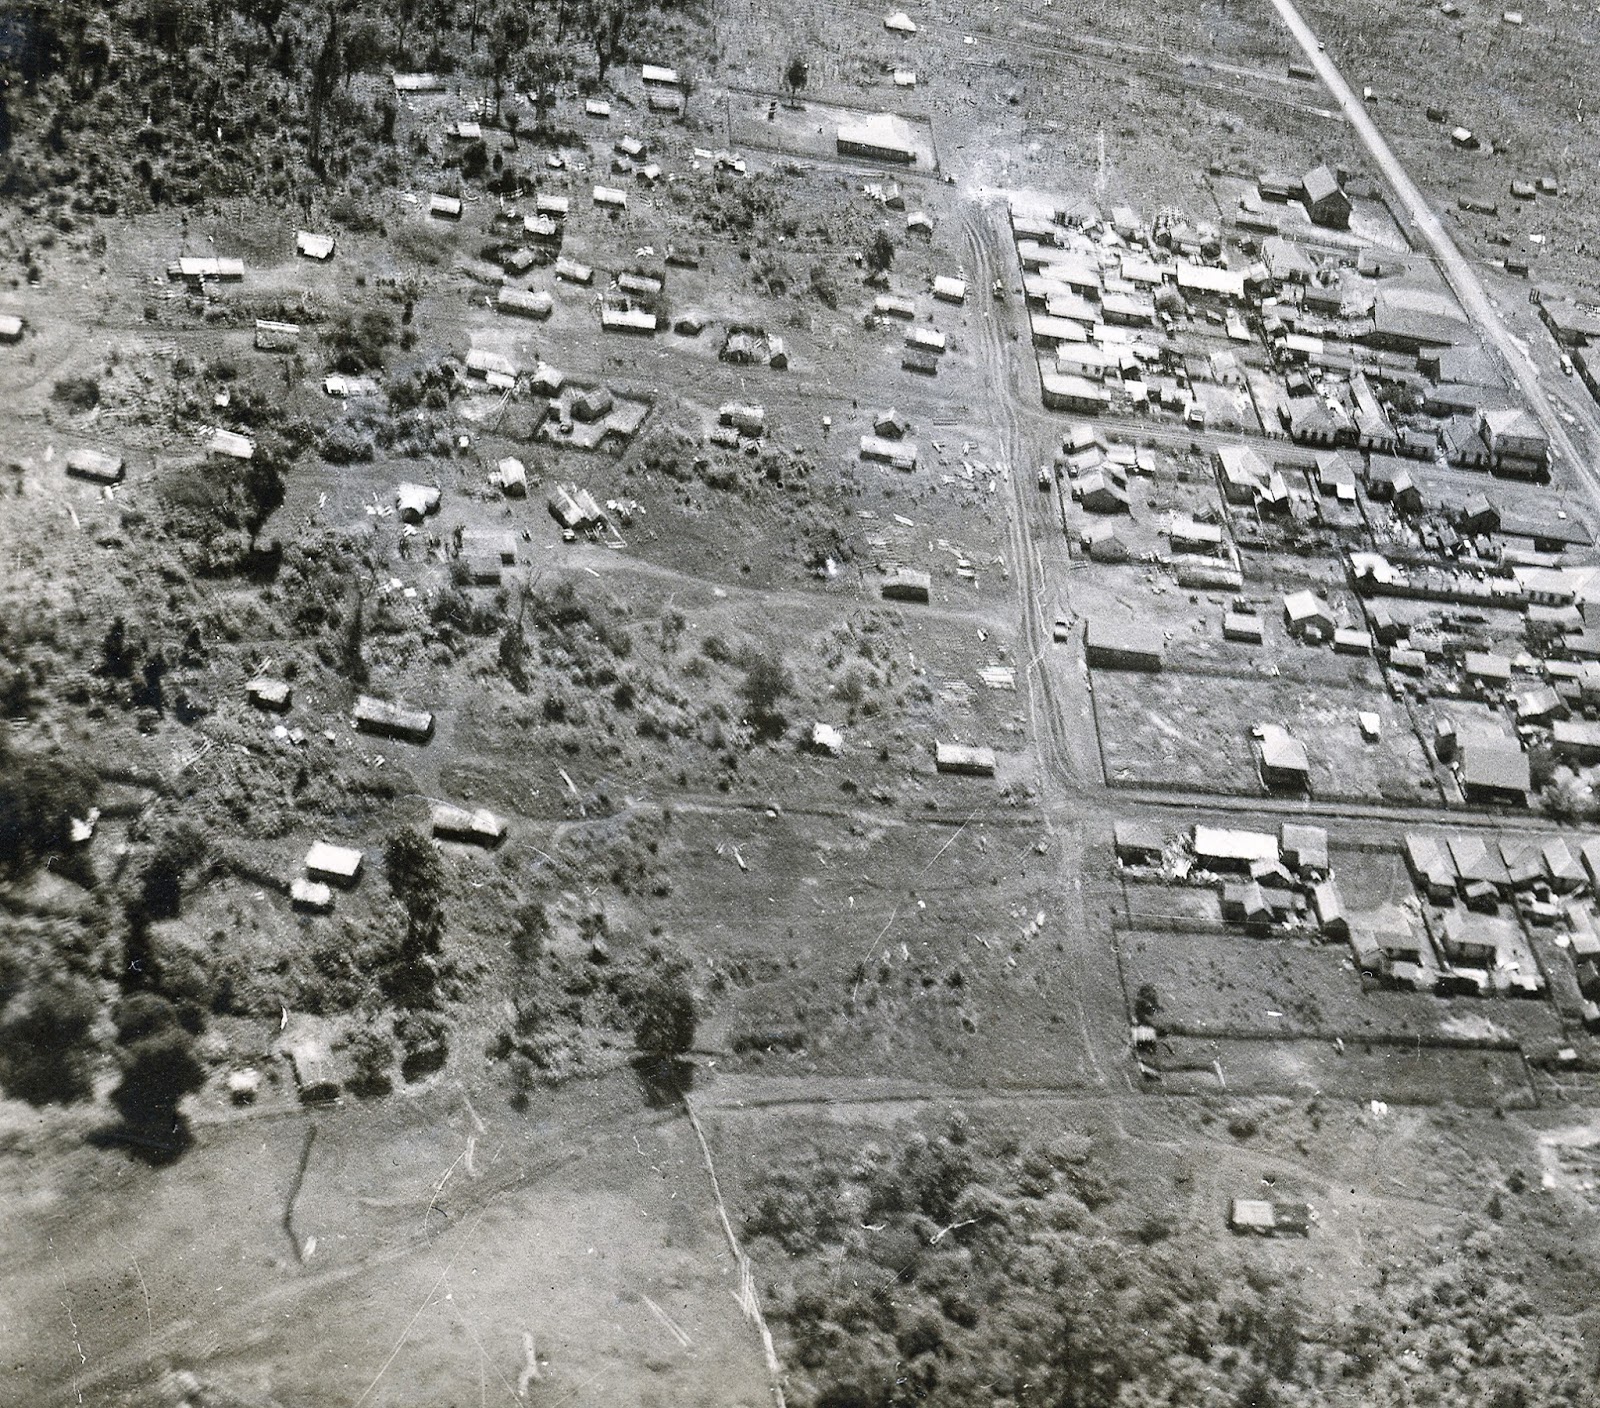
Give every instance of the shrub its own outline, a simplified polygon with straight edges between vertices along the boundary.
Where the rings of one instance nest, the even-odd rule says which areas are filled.
[[[51,395],[53,400],[75,411],[86,412],[98,406],[101,398],[99,381],[92,377],[73,376],[60,379],[53,384]]]

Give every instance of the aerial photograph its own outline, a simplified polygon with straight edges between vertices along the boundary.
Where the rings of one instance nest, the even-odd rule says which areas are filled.
[[[52,1408],[1575,1408],[1600,1404],[1600,14],[1585,0],[0,0],[0,1404]]]

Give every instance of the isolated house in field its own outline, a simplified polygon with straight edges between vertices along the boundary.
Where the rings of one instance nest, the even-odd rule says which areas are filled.
[[[411,524],[418,524],[428,515],[437,511],[441,500],[440,490],[434,486],[407,482],[398,486],[396,490],[396,510],[402,521]]]
[[[569,531],[585,531],[599,526],[604,520],[604,515],[592,494],[574,484],[557,484],[546,501],[549,511],[563,529]]]
[[[602,330],[641,336],[652,336],[657,331],[658,321],[656,314],[639,307],[606,303],[601,310]]]
[[[766,431],[766,414],[763,406],[730,402],[723,404],[719,410],[719,424],[731,427],[743,435],[751,437],[761,437]]]
[[[243,435],[230,431],[219,429],[212,433],[206,444],[207,455],[216,458],[230,459],[239,462],[248,462],[254,457],[254,443]]]
[[[270,320],[256,320],[254,344],[257,350],[273,352],[292,352],[297,348],[300,331],[300,325]]]
[[[1304,744],[1295,739],[1284,729],[1275,725],[1263,725],[1259,745],[1260,769],[1263,784],[1271,791],[1300,793],[1309,789],[1309,758]]]
[[[244,268],[242,260],[235,258],[201,257],[185,256],[169,267],[169,275],[194,285],[199,285],[208,280],[235,282],[244,278]]]
[[[101,484],[117,484],[124,478],[125,464],[121,456],[86,448],[78,448],[69,452],[66,458],[66,470],[70,476]]]
[[[319,841],[311,846],[305,858],[304,867],[308,875],[313,879],[349,888],[357,883],[364,864],[364,856],[361,850]]]
[[[996,770],[996,757],[992,748],[951,743],[938,742],[935,751],[936,769],[942,773],[988,777],[994,775]]]
[[[964,304],[967,293],[967,286],[964,280],[948,276],[936,276],[933,282],[932,292],[934,297],[939,300],[956,304]]]
[[[1102,523],[1091,526],[1083,535],[1084,548],[1093,561],[1111,563],[1125,563],[1131,559],[1132,551],[1123,529],[1117,523]]]
[[[931,576],[928,572],[912,569],[901,569],[886,576],[879,592],[883,599],[922,603],[930,601]]]
[[[892,13],[884,18],[883,23],[884,29],[890,32],[904,35],[911,35],[917,33],[917,26],[903,10]]]
[[[24,321],[20,316],[8,314],[0,314],[0,343],[13,344],[21,340],[24,327]]]
[[[283,713],[288,711],[292,702],[292,687],[287,681],[269,677],[258,677],[249,681],[246,686],[247,696],[251,704],[257,708],[270,712]]]
[[[426,742],[433,736],[434,716],[429,712],[411,708],[403,704],[363,695],[358,698],[352,714],[355,725],[359,731],[420,744]]]
[[[335,251],[335,240],[333,236],[304,231],[296,231],[296,251],[298,255],[320,262],[330,259]]]
[[[1234,1199],[1231,1204],[1228,1222],[1230,1230],[1236,1233],[1269,1236],[1288,1234],[1304,1236],[1309,1234],[1311,1217],[1309,1208],[1303,1203],[1253,1199]]]
[[[319,914],[331,913],[334,903],[332,890],[327,884],[301,877],[291,882],[290,893],[291,904],[294,909]]]
[[[462,215],[462,202],[459,198],[438,193],[429,196],[428,212],[431,217],[449,220],[459,220]]]
[[[507,457],[499,460],[494,479],[503,494],[509,498],[525,498],[527,493],[527,476],[526,467],[522,461],[514,457]]]
[[[865,435],[860,438],[860,457],[864,460],[887,464],[895,468],[910,472],[915,469],[918,463],[919,449],[915,443],[905,440],[890,440],[871,435]]]
[[[843,746],[842,734],[838,728],[821,721],[815,721],[810,740],[811,751],[830,757],[837,757],[842,754]]]
[[[447,804],[439,804],[434,807],[431,818],[431,828],[434,835],[442,839],[494,847],[503,840],[507,829],[505,821],[489,810],[481,808],[471,810]]]
[[[917,160],[915,131],[908,121],[892,114],[879,113],[861,117],[854,121],[841,124],[836,133],[836,148],[840,155],[867,157],[876,160],[912,166]]]
[[[443,79],[437,75],[425,72],[401,73],[396,72],[392,78],[393,87],[397,93],[409,95],[442,92],[446,91],[446,85]]]
[[[910,424],[907,418],[892,408],[878,413],[874,419],[873,425],[874,433],[881,438],[892,440],[902,439],[909,432]]]
[[[1353,207],[1350,198],[1342,188],[1335,173],[1327,165],[1321,165],[1306,174],[1301,184],[1305,209],[1312,223],[1329,228],[1343,229],[1348,228]]]

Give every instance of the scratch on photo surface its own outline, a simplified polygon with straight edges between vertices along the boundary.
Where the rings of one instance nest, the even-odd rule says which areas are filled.
[[[359,1408],[366,1402],[391,1367],[418,1320],[431,1303],[435,1294],[448,1276],[460,1251],[460,1247],[466,1243],[465,1237],[444,1266],[401,1332],[393,1348],[374,1377],[351,1408]],[[484,1213],[480,1212],[474,1227],[482,1222]]]

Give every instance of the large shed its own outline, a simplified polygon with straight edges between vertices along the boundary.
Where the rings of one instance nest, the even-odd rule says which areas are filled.
[[[1162,668],[1165,642],[1160,630],[1132,621],[1116,621],[1106,618],[1093,618],[1085,626],[1086,661],[1091,667],[1156,672]]]
[[[420,744],[425,743],[431,738],[434,728],[434,716],[429,712],[411,708],[403,704],[362,694],[358,699],[353,712],[353,720],[358,730]]]

